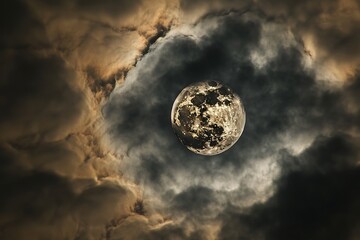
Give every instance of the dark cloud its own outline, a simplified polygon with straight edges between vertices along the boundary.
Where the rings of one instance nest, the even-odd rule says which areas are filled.
[[[250,9],[254,5],[253,1],[249,0],[242,1],[232,0],[193,0],[195,1],[187,0],[180,0],[179,3],[181,9],[185,16],[183,21],[188,22],[196,22],[200,18],[204,18],[202,17],[210,15],[214,14],[220,14],[224,13],[242,11]]]
[[[174,136],[169,119],[172,103],[181,89],[191,83],[207,79],[216,79],[227,80],[222,75],[228,74],[228,67],[235,63],[231,55],[231,48],[241,44],[245,56],[251,45],[255,44],[258,38],[258,23],[251,21],[247,23],[237,19],[225,19],[215,34],[199,45],[190,38],[181,35],[168,39],[162,44],[139,63],[137,72],[129,73],[129,85],[114,93],[104,110],[105,116],[113,126],[111,133],[115,141],[119,141],[120,148],[124,148],[128,156],[139,158],[140,162],[131,164],[139,177],[143,176],[151,182],[158,184],[152,186],[162,188],[167,184],[165,179],[175,179],[179,177],[177,173],[180,169],[184,170],[192,165],[195,172],[201,167],[204,172],[213,171],[213,166],[202,163],[207,158],[194,155],[181,146]],[[218,159],[214,156],[212,164],[222,164],[225,158]],[[233,29],[239,29],[236,33]],[[123,98],[128,99],[123,102]],[[221,74],[221,76],[214,75]]]
[[[100,2],[94,0],[88,1],[81,0],[73,1],[64,1],[60,2],[56,1],[47,1],[39,0],[35,2],[37,2],[44,6],[48,7],[56,11],[62,11],[66,10],[72,12],[80,13],[85,14],[89,16],[92,14],[102,14],[103,16],[117,18],[121,18],[127,15],[134,14],[141,6],[144,1],[140,0],[135,1],[125,0],[118,1],[112,0],[108,0]]]
[[[176,196],[173,201],[172,207],[181,211],[187,214],[196,215],[196,214],[204,216],[211,215],[211,206],[214,202],[215,198],[214,193],[212,190],[205,187],[197,186],[193,186],[181,193]]]
[[[218,239],[256,239],[257,235],[269,239],[354,239],[358,238],[356,231],[359,227],[360,221],[359,217],[360,209],[359,201],[360,197],[359,186],[360,170],[358,166],[359,146],[359,140],[347,135],[336,135],[331,137],[319,137],[311,147],[298,156],[284,156],[284,175],[278,180],[276,193],[266,202],[252,208],[250,212],[237,214],[229,209],[228,214],[223,215],[224,223]],[[242,226],[245,231],[237,231],[235,226]]]
[[[325,68],[330,72],[325,74],[321,71],[317,75],[318,79],[334,82],[338,84],[355,75],[360,63],[359,52],[359,45],[360,7],[358,1],[354,0],[324,0],[315,2],[311,1],[285,1],[281,0],[261,1],[205,1],[199,0],[195,1],[181,0],[180,5],[186,16],[193,21],[195,21],[205,15],[211,14],[218,11],[224,11],[244,9],[257,11],[261,15],[286,25],[302,44],[305,52],[311,56],[318,68]]]
[[[174,140],[172,131],[169,125],[170,112],[173,101],[182,88],[191,83],[208,79],[223,81],[240,94],[245,106],[248,120],[246,126],[244,135],[240,140],[242,152],[249,153],[253,145],[260,146],[271,138],[276,142],[279,134],[290,128],[295,128],[297,132],[317,130],[321,131],[334,126],[346,128],[345,119],[349,120],[353,118],[344,108],[343,101],[346,94],[322,90],[314,80],[313,74],[305,70],[301,62],[303,56],[297,48],[279,49],[276,59],[270,61],[263,72],[259,72],[251,62],[250,57],[251,50],[257,48],[260,37],[260,22],[256,20],[243,20],[239,17],[226,17],[219,21],[219,27],[198,43],[186,36],[178,36],[166,39],[164,43],[157,46],[144,61],[139,63],[136,70],[129,74],[129,84],[115,92],[104,111],[105,115],[114,126],[111,133],[118,139],[123,140],[129,155],[138,149],[147,153],[146,144],[151,144],[150,149],[160,149],[159,153],[167,154],[166,149],[173,148],[185,157],[192,164],[189,159],[195,159],[202,158],[189,153]],[[233,160],[235,151],[230,151],[232,157],[225,157],[218,161],[232,161],[238,165],[239,159]],[[169,164],[174,166],[179,164],[173,160],[176,154],[168,157]],[[157,160],[144,161],[145,166]],[[161,170],[161,167],[151,168]],[[166,61],[169,57],[173,61]],[[129,99],[124,102],[122,98]],[[149,155],[143,157],[150,159]]]
[[[260,1],[255,4],[247,1],[114,1],[16,1],[2,1],[0,9],[0,230],[0,239],[198,239],[358,239],[360,226],[359,185],[359,114],[360,78],[354,67],[358,62],[358,4],[354,1]],[[171,128],[170,115],[172,104],[178,93],[188,84],[206,80],[222,81],[240,95],[245,106],[247,121],[243,135],[235,146],[221,155],[210,157],[195,155],[179,143]],[[348,82],[338,89],[317,80],[319,72],[326,74],[329,68],[317,68],[318,64],[335,61],[342,72],[348,65],[352,75],[347,76]],[[110,147],[105,144],[103,116],[110,139]],[[100,117],[100,103],[106,103]],[[310,58],[315,62],[310,66],[305,64]]]
[[[23,239],[28,238],[30,233],[34,239],[38,239],[51,236],[54,240],[66,237],[71,231],[71,219],[67,217],[71,208],[71,203],[76,196],[71,189],[71,183],[66,179],[51,173],[35,171],[28,171],[19,162],[19,157],[14,149],[2,144],[0,151],[0,156],[1,172],[0,176],[1,182],[0,190],[2,194],[0,212],[0,234],[1,238],[18,239]],[[53,231],[57,228],[63,234],[58,234]]]
[[[119,228],[115,229],[111,235],[110,239],[142,239],[146,240],[167,239],[178,239],[201,240],[208,239],[207,235],[203,231],[199,231],[198,229],[190,234],[184,231],[184,228],[170,223],[165,225],[160,228],[149,228],[143,219],[134,219],[131,221],[127,221],[122,224]]]
[[[19,0],[13,1],[4,1],[1,3],[0,22],[0,30],[1,34],[0,41],[0,47],[1,51],[8,49],[20,49],[39,48],[49,48],[49,43],[43,25],[31,10],[27,4]]]
[[[78,73],[73,69],[59,56],[52,50],[52,46],[47,36],[46,29],[43,23],[25,1],[4,1],[1,15],[2,21],[1,31],[0,74],[0,93],[1,97],[0,106],[1,115],[0,120],[0,127],[1,135],[0,140],[7,141],[36,135],[35,141],[50,141],[59,139],[67,135],[74,129],[85,112],[89,110],[86,104],[85,95],[82,91]]]
[[[59,51],[48,21],[44,20],[44,15],[38,13],[35,6],[25,1],[5,1],[1,3],[0,77],[0,167],[1,192],[0,209],[0,239],[91,239],[105,237],[109,223],[137,215],[130,210],[137,198],[136,190],[124,182],[109,166],[113,163],[106,152],[102,150],[100,141],[94,127],[97,118],[95,101],[87,84],[89,80],[84,78],[86,69],[77,68],[65,54],[73,50]]]
[[[64,1],[58,2],[37,0],[28,2],[29,7],[38,17],[46,31],[46,35],[51,43],[53,50],[66,59],[73,68],[85,74],[85,79],[87,83],[99,102],[103,101],[112,91],[116,82],[121,83],[129,70],[154,41],[166,32],[175,17],[170,10],[174,7],[173,1],[162,0],[154,2],[148,1],[130,1],[126,0],[118,1]]]
[[[65,62],[57,56],[41,57],[31,52],[25,51],[26,52],[2,54],[2,62],[7,62],[7,65],[2,65],[1,70],[3,76],[2,81],[1,96],[3,100],[0,105],[1,112],[3,113],[0,119],[2,135],[1,139],[10,139],[33,134],[38,134],[40,139],[45,138],[56,139],[59,135],[64,136],[68,131],[68,126],[72,127],[77,120],[86,110],[86,106],[84,103],[84,96],[76,86],[76,73],[67,67]]]
[[[328,55],[327,57],[336,58],[346,61],[353,58],[360,59],[357,57],[360,50],[357,43],[360,37],[359,30],[359,5],[356,1],[346,0],[340,0],[336,1],[330,0],[323,0],[319,2],[305,1],[287,1],[276,0],[272,1],[260,1],[260,5],[271,14],[280,15],[284,16],[292,22],[297,32],[301,34],[308,33],[314,35],[317,47],[325,49]]]
[[[6,239],[29,239],[29,234],[31,239],[88,239],[99,238],[107,234],[107,226],[114,222],[130,218],[137,214],[131,213],[131,206],[135,203],[136,195],[124,182],[117,178],[107,178],[97,181],[88,176],[83,178],[79,177],[73,178],[61,172],[57,172],[60,166],[54,168],[55,170],[43,167],[47,161],[57,161],[61,164],[76,168],[69,160],[72,160],[67,152],[71,149],[65,149],[59,144],[52,144],[51,149],[44,150],[44,144],[36,144],[37,150],[32,150],[30,146],[21,150],[2,143],[0,150],[0,177],[1,183],[0,190],[2,194],[0,212],[0,237]],[[40,153],[43,159],[43,165],[37,163]],[[23,156],[26,152],[28,157],[25,165]]]
[[[90,13],[97,14],[100,12],[98,11],[108,14],[112,15],[116,17],[127,14],[131,14],[137,10],[137,8],[141,6],[142,0],[138,1],[124,0],[120,2],[115,0],[110,0],[99,2],[94,0],[90,1],[80,0],[77,3],[78,7],[86,10],[90,12]]]
[[[309,1],[292,1],[291,3],[286,1],[263,1],[259,4],[269,15],[278,17],[280,16],[284,17],[291,27],[293,31],[303,42],[305,49],[319,65],[323,64],[328,71],[336,76],[337,80],[331,80],[341,82],[354,76],[359,68],[360,60],[359,56],[360,48],[358,43],[360,40],[359,28],[360,24],[360,7],[358,1],[348,0],[331,1],[325,0],[316,3]],[[329,78],[320,74],[317,78]]]
[[[325,166],[341,171],[343,164],[349,161],[357,161],[356,147],[347,147],[353,141],[348,134],[339,139],[334,139],[323,146],[317,141],[311,146],[311,141],[318,136],[336,132],[350,132],[358,128],[359,118],[359,109],[349,105],[348,99],[357,98],[358,81],[355,77],[353,82],[342,89],[331,89],[324,87],[316,81],[314,71],[305,68],[302,60],[306,57],[295,40],[292,46],[277,46],[275,56],[269,59],[263,67],[259,68],[252,57],[253,51],[260,48],[263,41],[274,41],[277,35],[281,35],[281,30],[274,31],[270,36],[264,35],[263,29],[275,23],[268,19],[264,20],[251,13],[242,15],[229,13],[222,16],[209,17],[199,23],[199,28],[212,24],[216,26],[200,37],[177,34],[171,35],[158,43],[127,77],[127,81],[123,87],[116,89],[104,109],[104,115],[110,125],[110,134],[120,152],[126,151],[123,171],[136,181],[143,182],[148,191],[158,195],[166,203],[172,202],[172,213],[187,212],[193,219],[204,219],[206,210],[213,213],[226,205],[226,201],[219,201],[215,192],[219,191],[230,200],[232,195],[223,188],[217,189],[216,184],[221,182],[218,177],[222,175],[227,185],[237,181],[238,187],[246,188],[249,180],[237,178],[237,174],[245,172],[251,163],[268,157],[279,163],[282,176],[279,181],[286,186],[283,190],[279,184],[273,198],[259,208],[266,208],[273,205],[272,201],[283,201],[281,206],[288,201],[294,207],[299,203],[287,198],[293,181],[285,173],[286,164],[281,161],[285,149],[289,152],[291,165],[298,161],[301,166],[300,175],[308,168],[318,172],[316,165],[311,165],[314,159],[323,159]],[[247,116],[247,121],[243,135],[235,146],[220,157],[203,157],[192,154],[176,140],[170,125],[170,112],[173,101],[182,88],[191,83],[209,79],[222,81],[236,91],[243,100]],[[238,229],[237,224],[249,221],[258,221],[256,206],[249,215],[239,215],[240,221],[226,220],[219,236],[225,239],[249,238],[256,239],[252,232],[258,230],[250,224],[244,224],[244,229]],[[259,230],[268,238],[282,237],[282,225],[286,226],[287,219],[281,219],[279,233],[273,232],[272,226],[260,225]],[[292,146],[297,147],[296,137],[307,136],[306,144],[302,148],[310,147],[304,154],[292,156]],[[317,181],[317,174],[306,172],[315,176],[304,180],[303,192],[310,187],[312,182]],[[314,204],[318,204],[322,201],[320,187],[310,190],[316,192]],[[298,202],[308,201],[309,195],[302,198],[300,193]],[[330,214],[336,214],[330,205],[325,207]],[[311,229],[302,236],[312,236]],[[238,194],[242,189],[237,189],[231,194]],[[320,180],[324,186],[329,179]],[[286,134],[292,135],[294,139],[287,139]],[[348,153],[349,159],[344,158],[343,153]],[[346,186],[346,179],[339,185]],[[329,159],[325,160],[327,156],[317,156],[326,153]]]

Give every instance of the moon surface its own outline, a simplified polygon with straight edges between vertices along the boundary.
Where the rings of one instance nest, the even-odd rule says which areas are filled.
[[[237,142],[243,131],[245,124],[246,115],[243,105],[239,96],[226,86],[216,81],[206,81],[193,84],[183,89],[177,97],[172,107],[171,118],[172,126],[176,135],[182,143],[190,150],[198,154],[205,155],[214,155],[219,154],[227,150]]]

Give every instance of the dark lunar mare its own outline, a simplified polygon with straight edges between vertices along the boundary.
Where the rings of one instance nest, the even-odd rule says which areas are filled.
[[[179,127],[175,122],[175,118],[172,124],[175,134],[184,145],[188,147],[200,150],[206,148],[208,142],[212,148],[213,147],[218,146],[223,139],[224,128],[214,123],[209,123],[210,116],[209,116],[207,111],[208,107],[217,105],[220,106],[224,104],[230,106],[231,102],[234,97],[234,95],[229,88],[215,81],[206,81],[203,85],[204,88],[208,88],[205,93],[200,92],[196,88],[194,95],[191,97],[190,89],[188,90],[180,96],[180,94],[175,102],[180,101],[186,97],[190,98],[190,102],[195,106],[185,105],[181,107],[177,107],[179,114],[177,119],[180,123]],[[201,126],[204,130],[199,133],[193,127],[197,119],[201,119]],[[191,111],[194,106],[200,109],[200,113]],[[218,88],[209,88],[207,86],[214,87],[221,86]],[[224,101],[219,99],[227,97]],[[190,88],[193,86],[191,85],[186,88]]]

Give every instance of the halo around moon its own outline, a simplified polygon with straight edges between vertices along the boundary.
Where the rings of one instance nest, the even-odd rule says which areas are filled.
[[[190,85],[182,90],[175,100],[172,108],[171,117],[172,126],[176,135],[182,144],[195,153],[203,155],[214,155],[219,154],[227,150],[237,142],[241,135],[244,129],[246,118],[245,110],[239,96],[226,86],[216,81],[205,81]]]

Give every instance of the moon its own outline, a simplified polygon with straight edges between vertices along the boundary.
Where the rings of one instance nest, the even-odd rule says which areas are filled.
[[[182,90],[175,100],[171,112],[171,121],[175,134],[183,145],[184,145],[192,152],[203,155],[217,155],[227,150],[237,142],[241,135],[244,129],[246,118],[244,107],[239,96],[228,87],[216,81],[205,81],[190,85]]]

